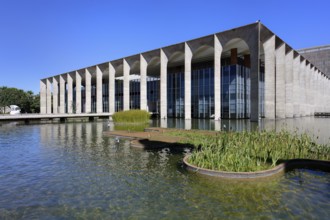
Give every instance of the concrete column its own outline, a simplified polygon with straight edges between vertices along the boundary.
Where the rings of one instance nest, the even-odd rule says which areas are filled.
[[[46,114],[47,112],[47,102],[46,98],[47,94],[46,89],[46,80],[44,79],[45,80],[40,80],[40,113],[42,114]]]
[[[283,43],[276,51],[276,117],[279,118],[285,118],[285,100],[286,96],[285,91],[285,44]]]
[[[52,112],[52,99],[51,84],[49,77],[46,81],[46,88],[47,86],[46,91],[47,96],[46,98],[47,110],[47,114],[51,114]]]
[[[309,82],[310,70],[310,66],[311,66],[309,62],[305,68],[304,87],[305,99],[304,106],[305,104],[304,109],[304,116],[309,116]]]
[[[273,36],[268,40],[263,44],[263,45],[265,56],[265,118],[271,119],[275,119],[275,36]]]
[[[167,70],[168,58],[164,51],[161,48],[160,50],[160,116],[162,119],[167,118]]]
[[[115,111],[115,69],[111,63],[109,63],[109,111],[112,115]]]
[[[293,102],[293,117],[300,117],[299,108],[300,110],[300,104],[299,97],[300,99],[299,88],[299,79],[300,61],[300,55],[298,55],[298,56],[294,58],[293,65]]]
[[[98,65],[97,67],[96,65],[96,112],[98,113],[102,113],[103,111],[102,92],[102,79],[103,75],[101,70]]]
[[[285,59],[285,96],[286,94],[285,103],[285,116],[288,118],[292,118],[293,116],[293,50],[292,50],[286,54]]]
[[[52,82],[53,86],[53,114],[57,114],[58,112],[58,82],[56,78],[57,77],[53,77],[52,81],[53,83]]]
[[[317,74],[316,86],[317,96],[316,94],[317,102],[317,107],[316,112],[320,112],[321,110],[322,101],[321,98],[322,94],[321,90],[322,92],[321,85],[321,74],[319,70],[318,69]]]
[[[191,118],[191,71],[192,53],[191,49],[187,43],[185,43],[185,64],[184,69],[185,67],[184,80],[184,90],[185,95],[184,99],[185,111],[185,119],[188,120],[186,119],[190,120]]]
[[[142,54],[140,54],[140,109],[143,110],[148,110],[147,105],[147,64],[148,66],[147,62]]]
[[[251,46],[250,49],[251,66],[250,73],[250,104],[251,111],[250,120],[252,122],[258,122],[259,120],[259,82],[260,76],[259,78],[260,72],[260,67],[259,52],[259,48],[260,47],[256,46],[255,47]]]
[[[303,59],[300,63],[299,80],[299,97],[300,97],[299,101],[300,105],[299,114],[301,117],[304,116],[304,104],[305,100],[304,85],[304,79],[305,65],[306,61],[304,60]]]
[[[80,114],[82,110],[81,99],[81,76],[79,72],[77,71],[75,72],[76,84],[76,113],[79,114]]]
[[[214,108],[215,113],[214,111],[215,116],[214,119],[216,120],[220,120],[221,118],[221,54],[223,49],[217,36],[215,34],[214,37]]]
[[[91,74],[90,72],[86,67],[85,72],[85,113],[91,113]]]
[[[72,114],[73,110],[73,81],[72,77],[68,72],[67,77],[67,86],[68,84],[67,99],[68,113],[71,114]]]
[[[61,75],[59,76],[60,88],[59,94],[60,100],[59,113],[62,114],[66,113],[65,112],[65,81],[63,76]]]
[[[129,89],[130,84],[129,79],[130,71],[130,67],[126,60],[124,58],[123,61],[123,74],[124,78],[123,87],[123,110],[129,110],[130,108],[130,87]]]

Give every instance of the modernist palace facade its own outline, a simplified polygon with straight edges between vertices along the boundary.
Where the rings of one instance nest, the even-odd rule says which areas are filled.
[[[328,76],[302,55],[292,48],[261,23],[257,22],[252,24],[146,52],[49,77],[40,81],[40,104],[41,114],[70,114],[115,112],[132,109],[142,109],[157,114],[162,118],[172,117],[189,119],[194,118],[212,118],[216,120],[223,118],[248,118],[252,121],[257,121],[261,117],[272,119],[298,117],[312,115],[316,112],[330,112],[330,81]]]

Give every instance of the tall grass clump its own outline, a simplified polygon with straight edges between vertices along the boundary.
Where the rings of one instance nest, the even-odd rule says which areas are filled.
[[[222,132],[212,136],[207,136],[192,134],[190,138],[186,138],[185,142],[194,145],[196,148],[188,160],[188,162],[199,167],[213,170],[239,172],[250,172],[263,170],[271,168],[277,165],[281,162],[291,159],[307,159],[330,160],[330,146],[317,144],[306,134],[300,135],[292,134],[284,130],[278,133],[274,131],[250,132]]]
[[[126,111],[123,111],[114,113],[112,117],[113,121],[116,123],[147,123],[149,122],[150,116],[149,112],[148,112],[144,110],[130,110]]]

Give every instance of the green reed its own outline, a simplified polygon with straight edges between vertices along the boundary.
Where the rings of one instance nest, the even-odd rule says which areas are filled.
[[[304,159],[309,159],[330,160],[330,146],[317,144],[306,134],[299,135],[297,134],[291,134],[287,131],[283,130],[278,133],[274,131],[269,132],[265,131],[259,132],[221,132],[214,135],[206,135],[195,133],[184,133],[185,138],[184,142],[194,145],[196,148],[190,157],[188,162],[200,167],[209,169],[225,171],[244,172],[257,171],[271,168],[277,165],[282,161],[299,158]],[[171,135],[180,135],[178,131],[176,134]]]
[[[116,123],[147,123],[149,122],[150,116],[149,112],[148,112],[144,110],[130,110],[126,111],[123,111],[114,113],[112,117],[113,121]]]

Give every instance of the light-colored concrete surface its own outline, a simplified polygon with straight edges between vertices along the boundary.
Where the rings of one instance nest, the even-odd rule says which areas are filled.
[[[286,98],[285,91],[285,45],[284,43],[276,49],[276,118],[285,118],[286,114],[285,113],[285,96]]]
[[[286,94],[285,103],[285,114],[286,118],[292,118],[293,116],[293,51],[291,50],[286,54],[285,59],[285,96]]]
[[[82,112],[81,94],[81,76],[79,72],[77,71],[75,72],[76,88],[76,110],[75,112],[79,114],[80,113]]]
[[[123,87],[123,110],[129,110],[130,108],[130,84],[129,79],[130,71],[130,67],[126,59],[123,59],[123,74],[124,78]]]
[[[140,109],[143,110],[147,110],[147,67],[148,65],[146,60],[142,54],[140,54],[140,78],[141,76],[140,83]]]
[[[47,106],[46,101],[47,103],[46,98],[46,93],[47,95],[46,88],[46,79],[42,80],[40,80],[40,112],[43,114],[47,113],[47,109],[46,108]]]
[[[187,43],[185,43],[185,48],[184,75],[184,98],[185,114],[185,118],[186,120],[190,120],[191,118],[191,69],[192,57],[192,53],[191,49]]]
[[[275,66],[275,35],[273,35],[270,39],[266,41],[263,45],[265,57],[265,109],[265,117],[269,119],[275,119]]]
[[[60,85],[60,89],[59,93],[60,101],[59,112],[60,114],[64,114],[65,112],[65,80],[63,76],[64,75],[60,75],[59,77]]]
[[[214,93],[215,115],[214,119],[216,120],[220,120],[221,118],[221,57],[222,49],[223,49],[217,36],[215,34],[214,36]]]
[[[91,74],[87,67],[85,70],[85,113],[91,113],[91,77],[92,79]]]
[[[96,112],[98,113],[102,113],[103,111],[102,92],[102,77],[103,75],[101,70],[99,66],[96,66]]]
[[[114,67],[109,61],[109,112],[113,114],[115,111],[115,74],[116,72]]]
[[[72,77],[70,73],[68,73],[67,76],[67,113],[71,114],[73,111],[73,81]]]
[[[58,112],[58,82],[56,77],[54,77],[52,78],[53,92],[53,97],[52,95],[53,101],[53,114],[57,114]]]
[[[160,116],[163,120],[163,118],[167,118],[167,70],[168,58],[163,49],[160,49]]]

